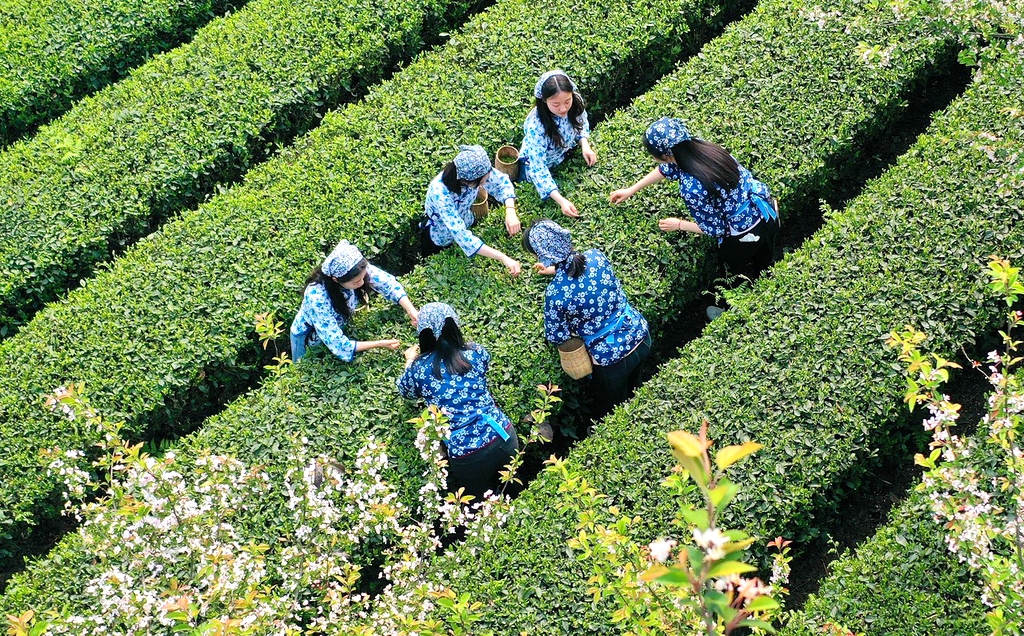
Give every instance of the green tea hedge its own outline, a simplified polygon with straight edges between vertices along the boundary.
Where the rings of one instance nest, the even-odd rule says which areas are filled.
[[[945,545],[941,525],[933,519],[926,497],[915,490],[909,499],[892,512],[889,522],[854,551],[829,564],[830,573],[800,611],[790,615],[788,625],[778,633],[784,636],[820,636],[822,624],[833,623],[856,632],[897,636],[958,636],[987,633],[984,607],[980,601],[980,583]]]
[[[243,4],[243,0],[73,0],[57,3],[45,3],[34,0],[4,0],[0,5],[3,21],[0,25],[0,147],[5,146],[67,110],[76,100],[126,75],[132,67],[154,54],[177,46],[216,14]]]
[[[1019,258],[1024,249],[1020,155],[1016,142],[1024,133],[1016,88],[1024,77],[1024,64],[1008,59],[1003,66],[992,68],[946,111],[896,166],[872,183],[845,211],[830,213],[824,227],[740,299],[640,390],[636,398],[597,425],[594,434],[571,451],[570,464],[626,514],[642,518],[646,541],[678,532],[667,525],[677,506],[651,476],[666,474],[672,464],[664,433],[694,426],[707,417],[711,438],[721,445],[754,439],[766,447],[731,473],[743,489],[723,523],[765,538],[783,535],[799,540],[814,535],[820,518],[845,489],[855,487],[871,456],[906,424],[903,368],[884,341],[889,331],[911,322],[931,335],[930,349],[947,356],[1001,319],[1001,310],[988,300],[983,265],[992,252]],[[466,544],[438,562],[432,576],[454,590],[469,592],[488,609],[479,629],[498,628],[509,634],[526,628],[531,633],[611,633],[610,606],[593,607],[586,592],[588,571],[565,547],[576,520],[572,513],[556,513],[561,497],[555,477],[544,474],[517,500],[517,511],[499,538],[489,545]]]
[[[638,141],[646,125],[659,114],[680,112],[679,95],[688,95],[682,113],[697,131],[735,148],[743,146],[750,130],[762,130],[775,152],[756,163],[759,175],[776,185],[786,202],[817,200],[881,137],[902,108],[904,96],[929,75],[933,60],[945,60],[949,51],[945,41],[931,38],[913,22],[896,23],[850,4],[854,27],[844,20],[818,28],[799,14],[802,4],[788,0],[767,3],[626,111],[601,124],[594,136],[601,159],[595,170],[571,167],[562,174],[563,189],[585,212],[582,220],[572,225],[580,247],[601,246],[614,263],[633,300],[649,318],[657,335],[672,311],[702,285],[703,257],[656,232],[657,214],[637,213],[636,206],[609,208],[605,199],[613,185],[633,179],[649,166]],[[420,468],[403,444],[410,434],[403,421],[419,409],[398,399],[393,384],[402,367],[399,354],[372,350],[346,366],[326,356],[308,356],[291,375],[232,404],[184,442],[184,457],[206,447],[272,466],[291,435],[307,437],[314,451],[347,457],[370,432],[393,440],[392,450],[399,458],[394,469],[414,482]],[[528,411],[534,384],[561,378],[553,349],[543,342],[539,308],[546,279],[526,274],[512,282],[496,264],[450,251],[429,260],[402,279],[418,304],[434,300],[452,302],[461,313],[467,335],[486,345],[494,357],[489,382],[500,403],[516,422]],[[87,568],[75,554],[76,537],[13,583],[4,605],[8,611],[29,606],[51,592],[36,590],[43,580],[71,580]],[[398,335],[409,341],[413,333],[397,310],[378,300],[375,308],[356,319],[351,333],[366,338]],[[851,50],[861,38],[895,44],[899,52],[886,67],[862,64]],[[504,239],[500,219],[491,218],[484,222],[483,236],[515,254],[517,239]],[[666,188],[644,200],[678,208],[682,204]],[[524,192],[524,217],[535,216],[536,198]],[[768,125],[779,117],[795,122],[788,130]],[[717,69],[736,69],[734,76],[716,80]],[[49,567],[69,572],[63,576],[39,575]],[[850,89],[839,95],[829,86],[838,81]],[[290,301],[293,308],[299,293],[294,289]],[[750,80],[772,76],[773,83]],[[574,394],[580,387],[571,383],[566,387]],[[273,528],[273,511],[265,522]],[[549,204],[540,213],[556,210]]]
[[[128,434],[144,437],[177,433],[190,427],[189,420],[219,408],[237,389],[255,381],[261,371],[251,333],[254,314],[273,309],[290,318],[301,300],[300,283],[322,256],[320,249],[346,236],[371,255],[385,251],[397,256],[409,250],[427,183],[454,154],[458,143],[481,142],[493,149],[520,131],[534,81],[541,71],[559,64],[574,76],[598,112],[618,104],[668,70],[676,58],[694,49],[722,18],[716,2],[682,0],[672,5],[616,0],[576,7],[571,21],[562,2],[505,1],[472,21],[448,45],[425,55],[360,102],[328,116],[317,129],[279,157],[249,172],[246,184],[234,188],[148,237],[62,302],[43,310],[19,334],[0,344],[0,438],[6,446],[0,465],[0,524],[17,535],[55,510],[47,500],[54,483],[43,477],[37,450],[54,444],[88,449],[95,433],[55,419],[41,408],[44,395],[63,383],[83,381],[98,410],[128,422]]]
[[[330,105],[360,94],[397,63],[409,57],[467,11],[468,0],[388,0],[382,3],[365,0],[256,0],[238,12],[209,24],[189,43],[142,66],[127,79],[86,100],[24,142],[13,145],[0,155],[0,333],[5,336],[38,308],[90,273],[93,267],[149,231],[170,214],[197,204],[219,184],[235,179],[277,146],[312,126]]]

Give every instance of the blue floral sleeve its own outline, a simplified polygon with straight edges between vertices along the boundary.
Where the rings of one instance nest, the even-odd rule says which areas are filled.
[[[486,192],[493,196],[498,201],[503,203],[509,199],[515,199],[515,190],[508,176],[504,173],[492,168],[486,181],[483,186]]]
[[[562,296],[554,284],[549,284],[545,297],[544,321],[545,329],[545,338],[550,342],[557,345],[567,341],[572,335],[570,326],[569,326]]]
[[[586,111],[583,111],[581,114],[579,119],[582,120],[582,126],[578,136],[582,139],[589,139],[590,134],[589,117]]]
[[[396,382],[399,393],[406,399],[418,399],[420,396],[418,389],[418,384],[415,380],[414,375],[414,366],[408,366]]]
[[[437,216],[437,220],[442,223],[451,235],[454,241],[464,252],[468,256],[472,257],[483,247],[484,242],[470,231],[446,188],[436,179],[428,189],[428,205]]]
[[[302,310],[306,320],[313,326],[319,339],[324,343],[333,354],[342,360],[348,362],[353,360],[355,355],[356,343],[345,335],[342,329],[342,317],[335,312],[330,299],[324,286],[319,284],[312,284],[306,290]]]
[[[408,295],[399,281],[391,274],[369,263],[367,270],[367,277],[372,288],[391,302],[397,304]]]
[[[534,184],[541,200],[547,199],[558,187],[551,174],[548,164],[548,156],[551,143],[535,110],[529,114],[524,124],[524,138],[522,144],[522,154],[525,158],[525,179]]]

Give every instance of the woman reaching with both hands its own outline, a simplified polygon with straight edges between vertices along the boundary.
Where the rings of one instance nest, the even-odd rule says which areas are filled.
[[[400,342],[396,339],[374,340],[352,340],[345,335],[343,328],[361,301],[365,302],[369,291],[373,289],[392,302],[400,305],[407,313],[414,327],[417,323],[418,311],[407,295],[403,287],[394,276],[368,263],[358,249],[343,239],[307,279],[301,306],[291,325],[290,334],[293,360],[297,361],[302,358],[307,347],[323,343],[338,358],[347,362],[352,361],[356,353],[376,348],[398,349]]]
[[[779,217],[776,203],[765,184],[757,180],[721,146],[694,137],[680,119],[664,117],[654,122],[646,131],[644,142],[647,152],[662,163],[632,186],[612,192],[609,199],[612,204],[621,203],[639,191],[666,178],[678,181],[680,194],[695,221],[690,221],[672,217],[659,220],[659,228],[663,231],[685,231],[709,235],[718,239],[719,264],[726,276],[744,275],[752,279],[774,262],[775,242],[779,229]],[[706,309],[707,317],[713,321],[725,310],[712,306]]]
[[[524,135],[520,157],[525,179],[534,184],[542,201],[549,198],[557,203],[565,215],[574,218],[578,217],[579,213],[574,204],[561,194],[550,172],[550,168],[560,165],[578,145],[588,166],[593,166],[598,158],[589,143],[590,128],[585,103],[574,82],[560,68],[543,73],[534,87],[535,107],[528,115],[524,124]]]
[[[601,251],[592,248],[581,254],[573,248],[570,232],[551,220],[537,220],[523,235],[523,247],[541,261],[533,266],[538,273],[553,276],[545,291],[544,319],[546,339],[557,346],[575,335],[582,339],[592,360],[591,393],[597,408],[595,419],[609,412],[617,404],[629,398],[640,382],[641,366],[650,351],[651,340],[647,321],[628,301],[608,259]]]
[[[409,399],[422,399],[441,410],[447,416],[450,432],[445,442],[449,458],[449,490],[456,491],[461,487],[478,502],[487,491],[497,489],[499,473],[518,452],[519,444],[515,429],[509,419],[496,405],[488,389],[485,376],[490,366],[491,356],[481,345],[465,341],[456,312],[447,304],[434,302],[426,305],[419,311],[419,345],[405,350],[406,370],[397,382],[399,394]]]
[[[460,152],[428,185],[425,205],[426,219],[421,225],[421,250],[423,258],[432,255],[455,243],[470,257],[478,254],[501,262],[513,277],[521,272],[520,263],[486,244],[468,229],[476,221],[471,209],[481,188],[506,206],[505,225],[510,236],[519,232],[521,227],[515,208],[515,190],[507,175],[492,168],[487,152],[480,145],[460,146]]]

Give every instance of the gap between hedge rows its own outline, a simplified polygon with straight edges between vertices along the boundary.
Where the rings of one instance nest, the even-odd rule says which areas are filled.
[[[614,209],[602,204],[613,184],[634,180],[646,164],[638,141],[647,123],[660,114],[677,112],[681,92],[692,105],[682,113],[698,133],[724,143],[781,193],[788,210],[821,197],[898,118],[906,96],[933,71],[932,63],[950,63],[950,44],[906,23],[891,24],[853,6],[855,28],[840,18],[821,28],[801,12],[803,3],[779,1],[762,6],[633,106],[605,122],[594,134],[601,161],[593,173],[571,169],[562,175],[566,194],[586,210],[584,218],[573,225],[579,246],[600,245],[616,265],[631,298],[649,318],[657,334],[677,306],[696,296],[705,281],[707,247],[692,239],[669,240],[653,233],[657,216],[682,205],[666,190],[640,195],[640,204]],[[415,458],[409,456],[408,429],[399,424],[417,408],[397,401],[392,384],[402,365],[394,354],[371,352],[350,366],[317,356],[303,361],[296,373],[235,403],[184,442],[186,456],[205,447],[272,465],[292,433],[310,438],[313,451],[345,456],[370,432],[389,437],[398,459],[395,470],[416,475]],[[494,356],[490,386],[515,421],[523,415],[534,385],[560,376],[550,348],[542,342],[539,306],[545,279],[529,275],[512,282],[494,267],[449,252],[429,259],[403,280],[414,299],[451,301],[462,314],[468,335],[484,343]],[[904,46],[887,67],[862,64],[852,52],[859,40],[865,38]],[[394,308],[383,307],[357,320],[356,331],[373,337],[401,322]],[[77,538],[40,566],[68,568]],[[25,599],[35,593],[27,582],[54,576],[17,578],[9,598]],[[485,223],[484,239],[502,241],[497,220]],[[781,118],[794,123],[786,130],[768,124]],[[731,76],[707,80],[723,68],[734,71]],[[754,160],[764,146],[778,150]],[[765,131],[759,139],[750,139],[750,130]],[[771,76],[773,84],[755,80]],[[655,211],[637,213],[637,207]]]
[[[190,417],[209,411],[260,376],[260,364],[251,335],[253,315],[272,308],[290,317],[301,298],[301,280],[322,257],[317,252],[343,236],[360,245],[368,255],[393,254],[395,262],[407,257],[427,182],[454,153],[458,143],[481,142],[491,148],[518,134],[534,81],[541,71],[557,64],[569,71],[587,94],[598,114],[621,103],[670,68],[674,59],[696,49],[730,15],[714,2],[683,0],[671,12],[661,3],[608,2],[579,8],[567,26],[564,4],[509,0],[473,19],[448,45],[423,56],[360,102],[327,116],[321,126],[281,156],[250,172],[244,185],[229,190],[147,238],[63,302],[47,308],[16,336],[0,344],[0,367],[7,378],[0,392],[0,431],[9,455],[0,464],[3,523],[18,541],[37,520],[53,517],[59,508],[48,498],[55,482],[45,477],[37,449],[57,444],[71,448],[88,448],[95,433],[58,420],[40,408],[44,395],[63,383],[84,381],[95,406],[110,417],[127,420],[128,433],[142,439],[179,434],[191,426]],[[488,113],[468,119],[466,113]]]
[[[0,26],[0,148],[34,132],[37,127],[65,112],[79,99],[123,77],[135,66],[151,56],[179,45],[192,36],[196,29],[218,15],[243,5],[245,0],[71,0],[57,3],[44,3],[37,0],[5,0],[0,6],[3,22]]]

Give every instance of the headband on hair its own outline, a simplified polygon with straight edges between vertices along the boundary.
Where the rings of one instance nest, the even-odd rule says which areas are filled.
[[[321,271],[326,275],[332,277],[342,277],[346,274],[364,258],[358,248],[351,244],[346,240],[342,240],[325,259],[321,266]]]
[[[487,153],[482,146],[476,145],[460,145],[460,151],[454,160],[457,178],[468,181],[475,181],[483,176],[491,170],[491,165],[489,157]]]
[[[561,75],[566,77],[570,84],[572,92],[578,92],[575,84],[572,79],[568,77],[566,73],[560,69],[553,69],[542,74],[535,85],[534,92],[534,96],[538,99],[543,99],[543,86],[546,81],[552,77],[557,75]]]
[[[662,155],[670,154],[673,147],[682,142],[692,139],[692,135],[681,119],[664,117],[650,125],[646,132],[645,137],[648,145]]]
[[[551,220],[543,220],[533,225],[529,230],[529,242],[531,247],[541,263],[546,266],[550,266],[563,262],[572,256],[573,252],[570,232]]]
[[[444,303],[434,302],[424,305],[419,311],[417,322],[417,329],[419,334],[428,329],[432,330],[435,339],[439,337],[443,328],[446,319],[451,318],[458,327],[459,323],[458,316],[452,307]]]

